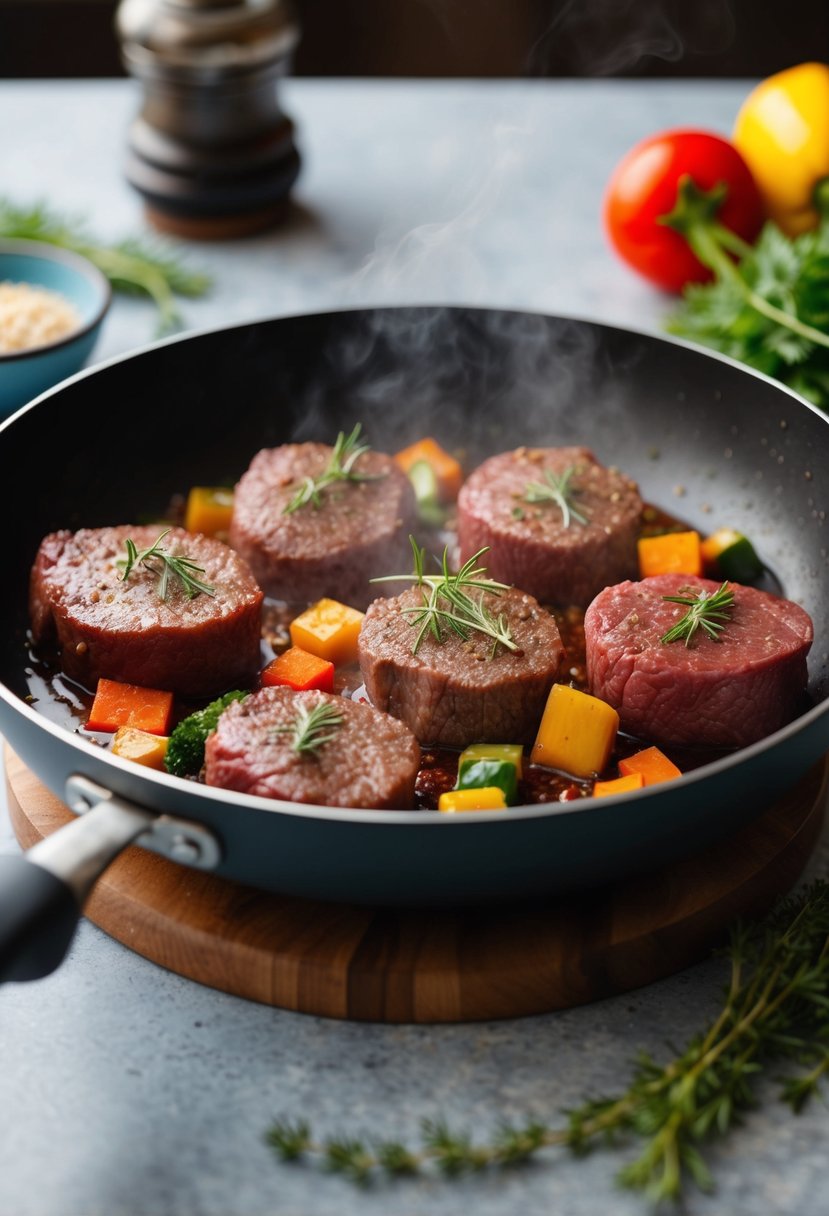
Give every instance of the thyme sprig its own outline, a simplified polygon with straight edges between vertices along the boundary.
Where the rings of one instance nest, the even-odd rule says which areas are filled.
[[[710,1191],[714,1181],[704,1155],[707,1145],[730,1134],[739,1124],[741,1114],[755,1103],[757,1082],[770,1074],[780,1083],[780,1097],[797,1113],[818,1090],[829,1063],[829,883],[819,880],[780,904],[761,924],[735,924],[729,940],[730,978],[718,1016],[666,1065],[642,1052],[634,1063],[630,1083],[621,1095],[589,1101],[566,1113],[566,1121],[552,1126],[536,1120],[499,1126],[490,1139],[478,1143],[439,1120],[425,1121],[417,1148],[392,1140],[370,1141],[356,1136],[315,1139],[308,1121],[279,1120],[267,1131],[266,1140],[283,1161],[310,1159],[361,1184],[378,1175],[400,1177],[435,1168],[448,1177],[488,1168],[514,1166],[556,1146],[580,1155],[594,1146],[623,1147],[639,1141],[641,1151],[618,1173],[619,1184],[644,1193],[651,1201],[680,1200],[689,1183]],[[781,1060],[792,1068],[782,1080],[777,1073]]]
[[[327,701],[318,703],[309,709],[305,703],[300,705],[296,716],[292,722],[272,728],[271,735],[276,736],[287,734],[292,735],[291,745],[294,752],[300,755],[315,755],[324,744],[334,739],[344,720],[344,716],[338,707]]]
[[[188,598],[192,599],[201,594],[215,596],[216,589],[196,576],[205,574],[205,569],[188,557],[174,554],[163,548],[161,543],[172,529],[168,528],[161,532],[152,545],[139,551],[131,537],[125,540],[127,556],[115,562],[120,571],[119,581],[126,582],[135,566],[142,566],[158,575],[157,592],[162,601],[167,599],[171,577],[179,580]]]
[[[687,648],[700,626],[713,641],[720,641],[720,634],[731,619],[734,601],[734,592],[726,580],[715,592],[711,593],[703,589],[697,595],[677,596],[662,596],[663,600],[687,606],[689,611],[669,630],[660,639],[662,643],[672,643],[683,639]]]
[[[578,490],[569,483],[576,471],[575,466],[569,466],[558,475],[548,468],[544,472],[544,481],[534,481],[526,484],[523,499],[530,504],[552,502],[559,507],[562,517],[562,527],[569,528],[572,518],[585,526],[589,521],[586,514],[578,508],[574,500]]]
[[[361,424],[357,423],[350,434],[346,436],[344,432],[339,433],[327,465],[321,474],[316,477],[306,476],[300,487],[283,509],[282,514],[290,514],[309,504],[318,510],[322,504],[322,492],[331,485],[341,482],[365,482],[381,479],[385,474],[362,474],[355,471],[354,467],[357,460],[370,450],[370,444],[360,441]]]
[[[411,618],[409,623],[418,630],[412,650],[416,655],[428,632],[438,644],[442,644],[447,630],[467,641],[471,630],[493,639],[490,657],[494,657],[499,645],[512,652],[519,652],[520,648],[513,638],[510,624],[504,614],[495,615],[483,602],[484,593],[498,595],[510,589],[508,585],[485,578],[487,567],[478,563],[489,547],[478,550],[454,573],[449,570],[448,548],[444,547],[439,574],[425,573],[426,552],[410,534],[415,569],[410,573],[371,579],[373,583],[411,581],[422,588],[422,604],[404,608],[402,612]]]

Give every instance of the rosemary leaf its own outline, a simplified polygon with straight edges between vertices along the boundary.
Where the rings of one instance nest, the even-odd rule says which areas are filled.
[[[126,557],[115,562],[120,571],[119,581],[126,582],[136,566],[142,566],[158,576],[157,592],[160,599],[167,600],[171,576],[179,580],[188,598],[192,599],[201,594],[215,596],[216,589],[196,576],[205,574],[205,569],[186,556],[172,554],[160,545],[171,529],[167,528],[161,532],[151,546],[140,552],[131,537],[125,539]]]
[[[681,596],[662,596],[663,600],[687,606],[689,611],[669,630],[660,639],[662,643],[669,644],[683,639],[687,648],[700,626],[713,641],[720,641],[719,635],[731,618],[734,601],[734,593],[727,581],[723,582],[716,592],[710,593],[704,590],[695,595]]]
[[[287,734],[292,735],[291,745],[293,751],[299,755],[316,755],[321,747],[335,738],[344,721],[344,716],[337,706],[327,701],[320,701],[310,709],[303,703],[299,707],[297,715],[291,723],[271,728],[272,736]]]
[[[316,478],[306,477],[292,498],[283,508],[282,514],[291,514],[309,504],[318,510],[322,505],[322,492],[332,485],[341,482],[359,483],[381,479],[385,474],[362,474],[355,471],[354,467],[359,457],[370,451],[370,445],[359,441],[362,425],[358,422],[347,437],[343,431],[339,433],[327,465],[321,474]]]
[[[568,466],[560,475],[547,468],[544,472],[544,482],[531,482],[526,485],[524,493],[524,501],[531,504],[552,502],[559,508],[562,518],[562,527],[569,528],[572,518],[585,526],[588,522],[586,514],[579,510],[574,500],[578,490],[570,485],[571,479],[576,470],[574,466]]]

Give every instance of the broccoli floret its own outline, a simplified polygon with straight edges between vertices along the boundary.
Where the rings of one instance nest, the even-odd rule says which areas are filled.
[[[229,692],[182,720],[175,728],[170,737],[165,757],[165,766],[168,772],[176,776],[184,777],[199,774],[204,761],[206,739],[215,730],[221,713],[233,702],[241,700],[248,696],[247,692],[238,690]]]

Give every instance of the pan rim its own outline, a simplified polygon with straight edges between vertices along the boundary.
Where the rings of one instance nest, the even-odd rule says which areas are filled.
[[[771,377],[725,355],[679,337],[632,326],[624,326],[574,314],[552,313],[537,309],[504,308],[456,303],[416,303],[401,305],[357,305],[349,307],[278,314],[192,330],[162,338],[94,364],[44,392],[0,422],[0,434],[35,407],[72,385],[127,361],[171,345],[239,329],[285,321],[382,312],[396,313],[439,310],[486,314],[497,313],[541,318],[593,327],[677,347],[724,364],[769,385],[807,409],[829,427],[829,417],[801,395]],[[486,824],[491,827],[510,822],[576,815],[599,810],[595,798],[582,798],[566,803],[545,803],[511,807],[502,812],[466,812],[460,816],[425,810],[373,810],[294,803],[188,782],[188,793],[197,792],[200,800],[302,819],[332,820],[341,823],[399,826],[474,825]],[[110,753],[39,714],[1,681],[0,698],[11,710],[77,753],[80,759],[92,755],[98,762],[134,780],[137,776],[162,790],[180,790],[180,779],[145,767],[136,775],[136,765]],[[749,762],[776,744],[800,733],[829,712],[829,697],[772,734],[682,775],[671,786],[684,789],[727,773],[734,765]],[[602,810],[665,795],[664,784],[601,799]]]

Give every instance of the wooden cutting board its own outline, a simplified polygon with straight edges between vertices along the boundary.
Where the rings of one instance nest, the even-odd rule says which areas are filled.
[[[722,939],[735,916],[759,916],[796,881],[817,840],[823,820],[829,762],[825,759],[753,824],[702,853],[650,875],[547,903],[435,911],[380,910],[322,903],[271,894],[179,866],[137,848],[126,850],[99,881],[85,914],[111,936],[159,965],[216,989],[289,1010],[339,1018],[403,1023],[456,1022],[512,1017],[565,1008],[647,984],[700,960]],[[6,759],[10,815],[19,842],[26,848],[73,818],[7,748]]]

